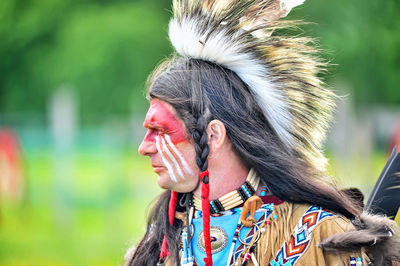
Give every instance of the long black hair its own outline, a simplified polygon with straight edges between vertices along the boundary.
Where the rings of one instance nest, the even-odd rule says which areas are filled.
[[[149,79],[148,94],[149,100],[157,98],[172,105],[178,115],[184,122],[188,134],[191,138],[196,151],[196,161],[201,171],[207,169],[208,150],[206,128],[208,123],[213,119],[220,120],[225,125],[227,134],[237,154],[248,168],[254,168],[274,195],[283,200],[294,203],[314,204],[343,215],[350,219],[360,214],[361,210],[351,199],[335,187],[326,174],[315,168],[305,160],[291,150],[287,149],[269,123],[246,85],[234,72],[219,65],[202,60],[177,57],[173,57],[162,64]],[[177,220],[173,227],[168,224],[168,210],[169,190],[162,194],[149,215],[147,231],[144,237],[138,246],[131,261],[131,265],[152,265],[156,264],[161,246],[163,235],[167,237],[171,259],[178,263],[178,256],[179,232],[182,226]]]

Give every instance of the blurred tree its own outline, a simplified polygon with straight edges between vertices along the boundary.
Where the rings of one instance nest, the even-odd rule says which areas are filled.
[[[38,106],[44,101],[45,96],[43,90],[43,86],[35,87],[38,85],[31,70],[35,67],[38,53],[46,46],[50,45],[58,26],[62,23],[63,18],[61,14],[68,6],[67,2],[59,1],[43,1],[40,3],[35,3],[27,1],[19,1],[5,0],[0,3],[0,93],[0,104],[1,112],[12,112],[33,109]]]
[[[352,0],[354,1],[338,0],[336,1],[306,1],[304,5],[291,14],[297,18],[303,18],[307,21],[318,23],[306,26],[306,34],[312,34],[320,40],[322,48],[328,51],[328,60],[336,64],[327,75],[329,79],[333,78],[345,83],[357,105],[381,104],[400,105],[400,4],[399,0],[374,1]]]
[[[170,12],[170,0],[135,1],[131,0],[85,0],[81,1],[63,0],[1,0],[0,5],[0,114],[28,112],[45,113],[47,100],[51,91],[66,84],[76,89],[80,100],[80,108],[85,122],[94,116],[103,116],[115,114],[127,114],[133,110],[143,110],[144,101],[142,96],[144,89],[144,81],[157,62],[170,53],[171,49],[167,39],[167,25]],[[400,48],[400,2],[396,0],[388,0],[383,2],[356,0],[319,1],[307,0],[305,5],[296,9],[290,16],[317,23],[305,27],[306,35],[312,34],[320,40],[322,48],[329,51],[327,59],[336,64],[328,75],[347,84],[357,104],[361,105],[373,103],[400,104]]]
[[[128,114],[133,106],[144,105],[143,95],[144,82],[148,74],[161,59],[171,51],[166,36],[166,27],[169,15],[166,10],[170,5],[169,1],[89,1],[71,2],[58,0],[26,1],[3,0],[0,6],[0,84],[0,113],[45,112],[48,97],[50,92],[60,86],[67,84],[76,89],[81,102],[80,106],[83,118],[111,114]]]

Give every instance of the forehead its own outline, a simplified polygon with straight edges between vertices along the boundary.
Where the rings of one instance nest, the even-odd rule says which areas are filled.
[[[165,120],[177,120],[173,107],[167,103],[157,99],[152,99],[150,102],[150,106],[146,115],[145,122],[149,123],[152,122],[157,122]]]
[[[147,127],[160,127],[166,129],[173,129],[185,132],[185,127],[183,121],[178,118],[174,109],[171,105],[165,102],[158,99],[152,99],[150,102],[150,106],[145,119],[144,125]]]

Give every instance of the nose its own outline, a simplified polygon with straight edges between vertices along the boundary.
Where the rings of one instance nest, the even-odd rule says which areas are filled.
[[[140,145],[138,149],[139,154],[141,154],[143,156],[149,156],[157,152],[157,149],[155,143],[152,141],[143,140]]]

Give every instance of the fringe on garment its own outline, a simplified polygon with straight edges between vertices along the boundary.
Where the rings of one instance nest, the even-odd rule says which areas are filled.
[[[399,229],[394,222],[386,217],[377,215],[373,215],[366,212],[363,212],[360,216],[352,221],[352,222],[356,229],[343,233],[334,235],[326,239],[319,243],[319,247],[328,252],[347,251],[358,250],[363,247],[374,265],[392,265],[393,262],[400,262],[400,248]]]
[[[281,219],[277,220],[272,218],[272,215],[266,220],[269,221],[269,225],[263,224],[262,228],[265,230],[262,237],[264,241],[257,241],[257,261],[269,261],[275,257],[277,249],[279,250],[286,237],[291,234],[291,232],[295,225],[293,221],[292,216],[293,209],[291,204],[285,202],[277,206],[275,206],[273,214],[277,215]]]

